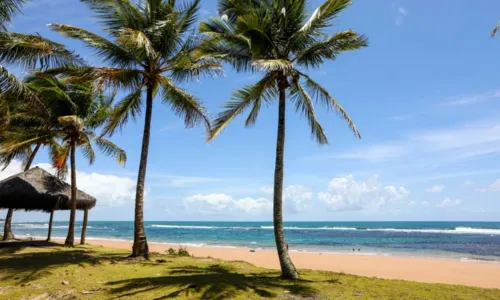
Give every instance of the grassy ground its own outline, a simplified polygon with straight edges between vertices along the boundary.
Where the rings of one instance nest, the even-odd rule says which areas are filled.
[[[371,278],[316,271],[301,271],[302,280],[294,282],[278,279],[279,272],[256,267],[243,262],[228,262],[217,260],[186,257],[175,257],[156,254],[148,261],[125,259],[127,253],[123,251],[89,246],[66,248],[55,245],[35,245],[31,243],[20,243],[18,247],[0,248],[0,299],[169,299],[254,299],[269,298],[297,300],[302,299],[455,299],[500,299],[500,290],[492,290],[440,284],[429,284]]]

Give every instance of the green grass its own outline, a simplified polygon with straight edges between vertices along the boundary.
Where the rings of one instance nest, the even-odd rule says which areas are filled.
[[[261,268],[242,262],[227,262],[209,258],[175,257],[157,254],[153,254],[150,261],[125,259],[128,253],[124,251],[88,246],[67,248],[52,244],[48,246],[24,247],[34,243],[26,243],[14,248],[0,248],[0,299],[187,299],[254,299],[269,298],[297,300],[302,299],[411,299],[472,299],[477,300],[500,299],[500,290],[475,288],[440,284],[430,284],[372,278],[327,272],[301,270],[301,281],[280,280],[278,272]]]

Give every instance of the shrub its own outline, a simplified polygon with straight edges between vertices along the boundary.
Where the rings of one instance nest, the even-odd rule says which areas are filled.
[[[190,256],[190,254],[187,249],[188,248],[181,247],[178,251],[178,256]]]
[[[167,251],[169,255],[176,256],[177,255],[176,251],[172,248],[169,248]]]

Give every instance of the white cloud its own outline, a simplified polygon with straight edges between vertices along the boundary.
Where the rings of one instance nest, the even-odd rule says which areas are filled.
[[[424,201],[423,200],[422,205],[427,206],[430,204],[428,201]]]
[[[436,207],[440,208],[456,206],[460,205],[463,201],[458,199],[454,200],[450,199],[452,198],[447,197],[440,203],[436,204]]]
[[[426,192],[433,193],[441,193],[445,188],[445,186],[443,185],[433,185],[433,186],[426,189],[425,190]]]
[[[465,186],[470,186],[474,185],[474,182],[470,181],[471,180],[466,180],[464,183]]]
[[[450,100],[443,103],[444,105],[457,106],[469,105],[481,103],[491,100],[500,98],[500,90],[497,91],[489,92],[475,95],[462,97],[457,99]]]
[[[381,144],[370,145],[354,149],[349,149],[342,153],[328,156],[334,158],[342,158],[362,160],[373,162],[392,160],[400,158],[411,158],[418,157],[422,160],[427,159],[434,160],[439,156],[438,164],[449,163],[481,156],[499,154],[500,152],[500,121],[496,119],[486,121],[482,120],[474,122],[469,122],[445,128],[414,132],[406,134],[402,139]]]
[[[399,7],[397,11],[397,18],[395,23],[399,26],[399,25],[403,24],[404,20],[407,16],[408,15],[408,11],[403,7]]]
[[[500,179],[497,179],[495,182],[489,185],[485,188],[480,188],[476,189],[476,191],[481,192],[495,191],[494,192],[500,191]]]
[[[97,206],[122,206],[129,202],[133,202],[135,199],[135,191],[136,183],[133,179],[126,177],[121,177],[113,175],[94,173],[89,173],[77,171],[77,188],[97,198]],[[4,171],[0,172],[0,180],[19,173],[22,172],[22,164],[18,161],[13,161]],[[44,163],[40,163],[33,166],[42,168],[52,174],[55,174],[55,170],[50,164]],[[69,173],[65,181],[69,183],[70,178]]]
[[[190,213],[213,214],[218,214],[235,212],[256,213],[260,213],[268,211],[272,208],[272,203],[268,199],[262,198],[255,199],[249,197],[236,200],[233,197],[226,194],[210,194],[204,195],[199,194],[190,196],[184,198],[183,201],[184,208]]]
[[[186,197],[183,200],[183,204],[186,211],[190,213],[215,214],[224,214],[237,212],[241,212],[257,214],[270,213],[272,210],[272,204],[273,188],[269,186],[264,186],[259,189],[264,196],[257,198],[247,197],[239,199],[235,199],[231,196],[223,193],[217,194],[199,194]],[[308,208],[309,204],[312,200],[312,193],[309,189],[302,186],[292,186],[285,188],[283,192],[284,206],[284,211],[292,213],[297,213],[302,212]]]
[[[328,210],[333,211],[347,211],[376,210],[382,206],[402,203],[407,202],[410,192],[403,187],[384,186],[379,182],[379,178],[376,174],[368,180],[359,182],[355,180],[353,176],[351,175],[345,177],[340,177],[332,179],[328,185],[328,192],[322,192],[318,193],[319,200],[323,202]]]
[[[312,192],[308,189],[302,186],[292,186],[287,187],[284,191],[284,208],[285,210],[293,213],[297,213],[305,211],[308,208],[309,204],[312,200]]]
[[[337,158],[352,159],[357,159],[371,161],[382,161],[393,158],[397,157],[402,156],[410,151],[409,145],[400,143],[391,143],[393,144],[374,145],[362,148],[361,150],[350,151],[342,153],[334,157]]]

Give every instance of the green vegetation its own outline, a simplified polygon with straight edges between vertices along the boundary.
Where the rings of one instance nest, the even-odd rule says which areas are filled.
[[[177,250],[173,249],[174,248],[169,248],[167,251],[168,254],[172,256],[180,256],[187,257],[191,256],[187,248],[183,247],[181,247]]]
[[[206,258],[174,257],[152,253],[150,261],[139,259],[124,259],[128,252],[97,247],[83,246],[68,248],[54,244],[48,247],[9,248],[0,250],[0,299],[113,299],[117,298],[138,299],[260,299],[268,298],[285,299],[390,299],[399,300],[410,299],[463,300],[467,299],[476,300],[500,299],[500,290],[486,289],[439,284],[430,284],[362,277],[328,272],[301,270],[301,280],[290,281],[278,278],[280,272],[256,267],[242,262],[229,262]]]
[[[134,243],[131,256],[138,257],[148,257],[149,252],[143,224],[143,203],[154,99],[170,106],[176,115],[183,117],[186,127],[190,127],[202,123],[209,127],[209,121],[205,114],[205,109],[199,100],[177,84],[180,82],[197,78],[201,75],[216,75],[222,67],[214,59],[194,57],[193,52],[198,47],[198,39],[193,30],[193,25],[197,22],[200,0],[176,4],[176,1],[152,0],[139,2],[126,0],[112,1],[81,0],[95,13],[108,37],[106,38],[80,28],[64,24],[48,24],[52,29],[70,38],[80,40],[93,50],[96,56],[101,58],[106,67],[90,67],[87,73],[101,84],[113,89],[124,89],[128,94],[116,106],[105,127],[105,132],[111,134],[145,111],[145,123],[137,181],[134,232]]]
[[[225,111],[221,112],[213,122],[210,137],[210,141],[221,133],[233,119],[247,109],[252,109],[244,124],[249,127],[255,124],[262,105],[278,102],[278,115],[273,205],[274,234],[283,277],[296,280],[299,276],[289,256],[283,230],[283,196],[286,108],[288,101],[308,120],[312,138],[320,144],[328,144],[328,138],[316,115],[313,102],[320,103],[328,110],[335,111],[348,125],[356,137],[361,137],[354,123],[340,104],[330,94],[326,88],[321,85],[307,74],[310,69],[321,67],[324,62],[335,59],[342,52],[360,49],[367,46],[367,39],[351,30],[342,31],[332,34],[327,31],[336,17],[351,4],[351,0],[327,0],[308,17],[307,0],[281,1],[266,0],[251,1],[218,0],[218,7],[221,18],[213,17],[201,23],[198,30],[206,37],[199,50],[204,56],[217,58],[230,64],[238,71],[259,71],[263,73],[259,81],[234,92],[232,99],[225,106]]]

